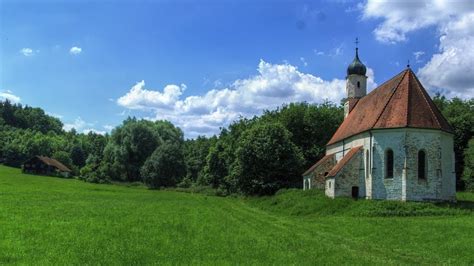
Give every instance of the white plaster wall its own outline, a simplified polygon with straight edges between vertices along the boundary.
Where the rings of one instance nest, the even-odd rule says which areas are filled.
[[[347,77],[346,86],[346,94],[348,98],[361,98],[365,96],[366,94],[367,81],[367,77],[363,75],[350,75]],[[361,87],[357,87],[357,82],[359,82]]]
[[[335,196],[335,185],[334,178],[332,177],[326,179],[326,185],[325,192],[326,196],[331,197],[329,198],[334,198]]]
[[[391,130],[373,130],[373,156],[372,179],[372,199],[385,199],[402,200],[403,198],[402,192],[403,182],[402,176],[404,167],[405,157],[404,144],[405,134],[404,130],[393,129]],[[385,154],[388,149],[392,149],[394,156],[394,167],[393,178],[385,178],[386,169],[385,164]]]

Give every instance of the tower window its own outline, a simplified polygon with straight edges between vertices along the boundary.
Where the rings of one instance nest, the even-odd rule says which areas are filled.
[[[360,88],[360,81],[357,82],[357,87]]]
[[[394,155],[392,150],[390,149],[389,148],[386,152],[385,157],[385,170],[386,174],[385,177],[388,178],[393,178],[394,168]]]
[[[421,150],[418,153],[418,178],[421,179],[426,179],[426,165],[427,167],[426,159],[426,155],[425,151]]]

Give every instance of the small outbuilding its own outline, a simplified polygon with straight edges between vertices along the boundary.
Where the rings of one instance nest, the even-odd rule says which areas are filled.
[[[24,162],[22,169],[24,173],[29,173],[36,174],[61,176],[65,177],[69,177],[71,173],[71,170],[60,162],[54,159],[44,156],[35,156],[30,159]]]

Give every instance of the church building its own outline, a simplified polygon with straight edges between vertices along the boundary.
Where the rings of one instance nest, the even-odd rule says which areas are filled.
[[[358,198],[412,201],[455,201],[455,184],[453,130],[436,106],[414,73],[409,67],[367,94],[367,85],[366,66],[360,61],[356,47],[356,54],[352,63],[348,66],[346,87],[347,97],[344,107],[344,120],[327,144],[325,156],[303,174],[304,189],[323,188],[327,196],[332,198],[341,196]]]

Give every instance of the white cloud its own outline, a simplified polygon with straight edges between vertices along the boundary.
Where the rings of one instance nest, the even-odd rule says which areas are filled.
[[[6,91],[0,92],[0,100],[8,100],[13,103],[20,103],[21,99],[19,96],[14,95],[12,91],[8,90],[4,90]]]
[[[90,123],[86,123],[81,117],[77,117],[72,123],[65,123],[63,127],[63,128],[65,131],[69,131],[73,129],[73,127],[76,131],[80,131],[87,127],[94,125]]]
[[[115,128],[115,127],[111,125],[104,125],[103,128],[108,132],[113,131],[111,130]]]
[[[300,57],[300,59],[301,63],[305,66],[308,66],[308,64],[304,57]]]
[[[412,54],[416,57],[415,58],[416,62],[419,63],[423,61],[421,58],[425,53],[424,51],[417,51]]]
[[[428,27],[436,27],[439,38],[438,52],[432,55],[425,65],[418,72],[421,81],[430,91],[441,91],[449,96],[457,96],[465,98],[474,97],[474,61],[474,15],[474,4],[473,0],[456,1],[430,0],[408,1],[381,1],[369,0],[363,8],[363,18],[381,18],[382,22],[374,31],[376,39],[386,43],[395,43],[408,40],[407,34]]]
[[[70,131],[75,128],[76,132],[87,134],[91,132],[98,134],[105,135],[109,130],[99,130],[95,128],[94,127],[96,123],[92,123],[84,121],[81,117],[77,117],[72,123],[65,123],[62,128],[66,131]],[[103,127],[106,128],[106,126]]]
[[[325,80],[313,75],[300,72],[298,68],[287,63],[281,64],[272,64],[261,60],[257,69],[258,73],[246,79],[235,80],[231,85],[218,89],[213,89],[202,95],[194,95],[183,98],[181,97],[185,86],[167,85],[162,92],[154,90],[145,89],[144,81],[137,83],[128,93],[116,100],[118,104],[129,109],[147,110],[153,113],[152,119],[164,119],[169,120],[183,129],[187,137],[194,137],[201,134],[208,135],[218,133],[220,127],[224,127],[241,116],[250,117],[260,114],[265,109],[273,109],[285,103],[305,101],[312,103],[321,103],[327,100],[337,103],[345,96],[345,80],[336,79],[330,80]],[[373,72],[370,68],[368,72],[369,80],[369,88],[375,87],[373,80]]]
[[[181,86],[173,85],[168,85],[164,88],[163,93],[157,91],[153,91],[144,89],[146,83],[142,80],[142,81],[137,83],[127,94],[119,98],[117,101],[119,105],[126,107],[130,109],[163,108],[171,108],[174,103],[178,100],[180,96],[187,87],[183,84]]]
[[[27,57],[35,55],[37,53],[39,53],[39,50],[34,51],[33,49],[29,48],[22,48],[20,51],[20,53]]]
[[[64,116],[59,114],[48,112],[46,112],[47,115],[60,119],[64,118],[62,117]]]
[[[83,130],[82,129],[82,133],[87,134],[91,132],[97,134],[104,135],[108,132],[104,131],[98,130],[92,128],[88,128]]]
[[[75,55],[77,55],[81,53],[82,52],[82,48],[74,46],[75,47],[70,48],[70,54]]]

